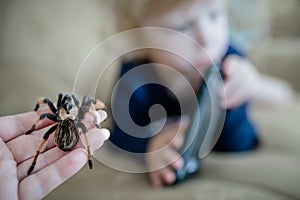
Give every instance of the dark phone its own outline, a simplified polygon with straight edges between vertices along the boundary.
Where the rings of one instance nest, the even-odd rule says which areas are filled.
[[[222,126],[224,122],[225,116],[225,111],[220,105],[220,97],[219,93],[222,83],[222,75],[221,70],[219,65],[215,65],[210,67],[207,71],[203,82],[200,88],[197,93],[198,103],[197,108],[194,109],[194,113],[192,115],[192,120],[190,124],[186,134],[185,143],[181,151],[182,158],[184,159],[184,166],[180,169],[176,171],[176,179],[175,184],[182,181],[199,171],[201,161],[200,157],[205,156],[211,149],[220,134]]]

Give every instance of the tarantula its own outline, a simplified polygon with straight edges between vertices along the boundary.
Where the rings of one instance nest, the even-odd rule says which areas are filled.
[[[97,120],[96,115],[91,111],[95,110],[104,109],[105,105],[100,101],[92,98],[86,95],[83,98],[81,106],[75,95],[71,95],[66,94],[64,95],[60,93],[58,96],[57,106],[55,107],[53,103],[47,98],[42,98],[37,101],[34,111],[37,111],[42,104],[47,104],[49,107],[52,113],[45,113],[41,114],[39,118],[35,124],[25,134],[27,135],[31,133],[36,130],[36,126],[39,121],[47,118],[57,123],[50,128],[43,136],[43,140],[38,147],[36,154],[30,167],[27,172],[28,176],[33,171],[37,161],[37,159],[50,135],[55,131],[54,138],[57,147],[64,151],[71,151],[76,144],[78,143],[79,139],[79,129],[81,129],[84,135],[86,142],[88,154],[88,165],[91,170],[93,165],[91,158],[91,152],[90,147],[87,136],[86,137],[87,130],[86,126],[82,122],[83,119],[86,113],[88,113],[94,117],[94,123],[95,127],[100,128],[100,124],[97,124]]]

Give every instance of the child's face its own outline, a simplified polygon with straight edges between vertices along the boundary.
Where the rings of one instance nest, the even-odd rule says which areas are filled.
[[[175,6],[174,8],[163,11],[152,12],[151,15],[142,21],[142,25],[169,28],[178,31],[192,38],[200,44],[205,49],[209,56],[208,57],[204,51],[190,44],[185,44],[179,41],[174,34],[156,35],[146,33],[145,38],[148,42],[154,41],[159,41],[167,47],[172,49],[187,60],[197,64],[197,68],[202,71],[206,69],[211,63],[210,57],[214,62],[220,62],[227,48],[228,42],[228,27],[224,9],[223,0],[196,0],[194,1],[187,1]],[[153,61],[173,67],[182,73],[188,76],[195,72],[183,59],[176,55],[156,50],[152,50],[149,54]]]

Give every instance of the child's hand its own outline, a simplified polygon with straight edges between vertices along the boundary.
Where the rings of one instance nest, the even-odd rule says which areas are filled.
[[[235,108],[239,106],[245,102],[253,99],[260,88],[261,82],[261,76],[251,62],[246,59],[236,56],[230,56],[224,61],[223,68],[225,79],[224,83],[225,95],[222,101],[222,105],[227,108]],[[225,100],[226,97],[226,102]]]
[[[150,153],[147,157],[147,164],[150,171],[149,175],[151,183],[154,187],[162,187],[165,185],[170,185],[174,183],[176,177],[175,176],[174,170],[181,168],[183,165],[183,160],[180,156],[178,152],[182,146],[184,142],[184,134],[186,131],[188,124],[188,120],[184,119],[185,120],[178,121],[168,125],[163,130],[150,140],[148,145],[147,152]],[[181,122],[182,129],[180,130],[178,129]]]

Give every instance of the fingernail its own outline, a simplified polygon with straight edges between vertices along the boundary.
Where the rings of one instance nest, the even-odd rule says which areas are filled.
[[[104,140],[106,140],[110,137],[110,133],[108,129],[102,129],[102,133],[104,137]]]
[[[174,162],[174,165],[175,169],[179,169],[183,166],[184,162],[182,158],[179,159]]]
[[[99,110],[98,112],[101,117],[100,116],[101,121],[106,121],[108,116],[107,112],[102,110]]]
[[[165,180],[168,184],[172,184],[175,180],[175,174],[172,172],[168,172],[165,176]]]

